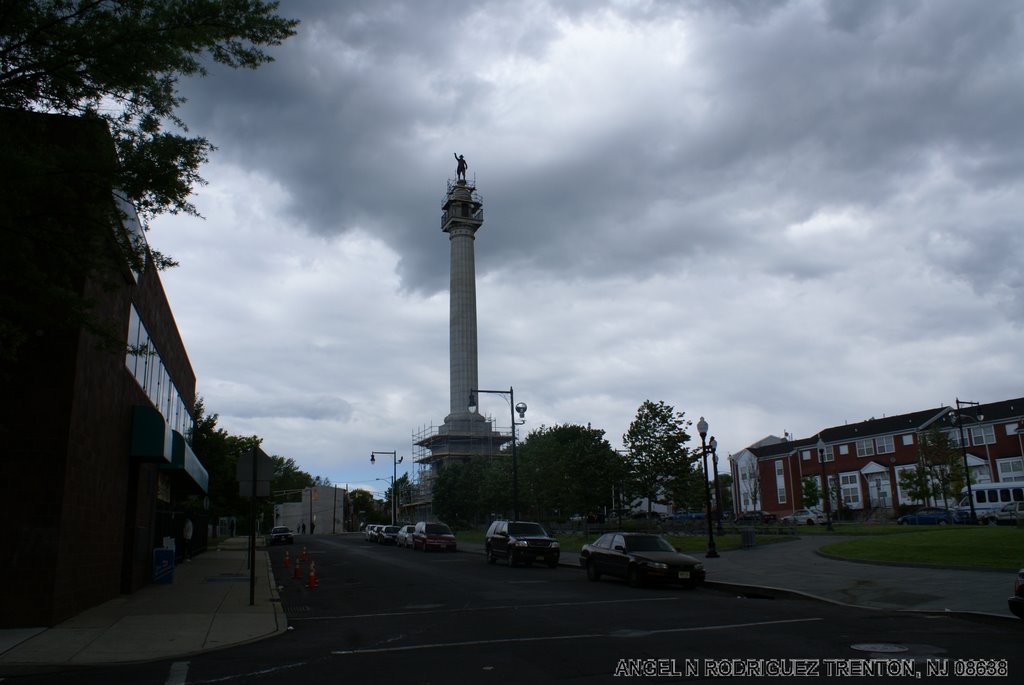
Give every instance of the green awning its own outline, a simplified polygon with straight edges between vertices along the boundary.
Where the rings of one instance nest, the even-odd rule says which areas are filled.
[[[168,464],[172,462],[172,432],[158,411],[151,406],[135,405],[133,409],[131,443],[131,457],[141,461]]]
[[[161,470],[178,471],[186,475],[196,488],[204,494],[208,492],[209,478],[208,473],[184,437],[176,431],[169,431],[173,437],[172,459],[169,464],[161,464]]]

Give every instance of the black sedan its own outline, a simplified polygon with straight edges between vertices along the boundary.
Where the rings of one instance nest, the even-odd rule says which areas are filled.
[[[583,546],[580,553],[580,564],[586,570],[589,581],[597,581],[604,574],[626,578],[632,586],[637,587],[649,582],[678,583],[691,588],[704,581],[705,573],[702,563],[693,557],[679,552],[660,535],[622,532],[604,534],[594,542]]]
[[[1014,585],[1014,595],[1008,599],[1008,605],[1011,612],[1020,618],[1024,619],[1024,568],[1018,570]]]
[[[277,526],[272,528],[272,529],[266,538],[266,543],[268,547],[275,544],[294,544],[293,534],[287,526]]]

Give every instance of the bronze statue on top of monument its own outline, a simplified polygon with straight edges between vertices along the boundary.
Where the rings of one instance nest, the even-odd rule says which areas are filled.
[[[466,172],[468,168],[468,164],[463,156],[453,152],[457,161],[457,178],[465,182],[466,178]]]

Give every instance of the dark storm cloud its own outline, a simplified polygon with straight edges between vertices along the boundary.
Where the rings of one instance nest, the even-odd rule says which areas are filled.
[[[186,119],[220,146],[224,158],[277,179],[290,194],[289,219],[315,233],[336,234],[360,228],[380,237],[400,254],[404,288],[432,292],[446,287],[445,249],[437,225],[445,178],[454,176],[453,150],[465,154],[485,196],[488,250],[481,257],[481,269],[512,262],[527,268],[592,274],[667,269],[693,255],[749,250],[753,258],[771,247],[788,224],[802,222],[824,207],[885,207],[905,191],[908,179],[925,179],[937,163],[974,188],[1011,187],[1021,182],[1021,163],[1020,10],[1015,3],[886,3],[641,3],[620,8],[618,3],[311,3],[287,3],[283,11],[302,20],[298,35],[274,53],[278,61],[254,73],[222,73],[188,84]],[[688,28],[674,37],[688,56],[672,64],[656,54],[635,57],[643,69],[604,74],[614,87],[561,93],[555,87],[530,91],[531,98],[509,103],[501,77],[487,77],[485,65],[504,60],[521,70],[545,68],[577,80],[592,76],[555,47],[570,29],[616,22],[645,31],[668,31],[682,17]],[[557,113],[567,107],[591,108],[593,114],[566,132]],[[514,128],[505,119],[521,119],[530,129]],[[608,99],[619,88],[631,102]]]

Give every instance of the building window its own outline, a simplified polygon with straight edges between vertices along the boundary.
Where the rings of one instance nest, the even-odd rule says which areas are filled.
[[[857,450],[857,456],[860,458],[874,455],[874,443],[872,439],[858,440],[856,444]]]
[[[783,460],[775,460],[775,471],[777,491],[777,499],[778,503],[783,504],[787,502]]]
[[[894,452],[894,445],[893,436],[883,436],[875,439],[875,448],[877,454],[885,454]]]
[[[990,424],[989,425],[973,426],[970,429],[971,441],[972,445],[986,445],[995,443],[995,435],[994,426]]]
[[[841,455],[845,455],[849,454],[849,446],[846,444],[843,444],[839,445],[839,454]]]
[[[914,438],[913,434],[906,434],[902,436],[902,444],[905,446],[910,446],[914,444]]]
[[[959,448],[961,445],[961,434],[959,429],[952,429],[954,430],[947,431],[946,434],[948,438],[951,445]]]
[[[1017,457],[1015,458],[997,460],[998,477],[1000,482],[1009,482],[1024,481],[1024,457]]]
[[[801,452],[801,456],[802,460],[807,461],[811,459],[811,450],[804,450]]]
[[[840,485],[843,503],[847,507],[856,509],[860,507],[860,491],[857,473],[851,474],[840,474]]]

